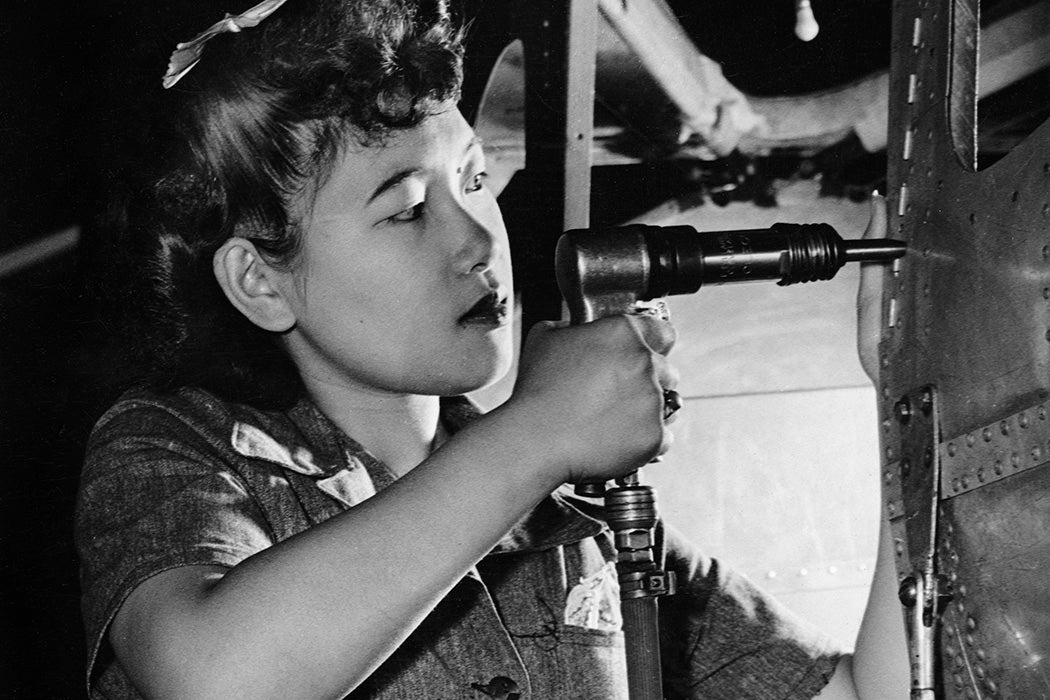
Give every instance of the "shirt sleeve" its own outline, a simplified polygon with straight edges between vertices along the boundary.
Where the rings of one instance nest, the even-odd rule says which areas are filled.
[[[661,635],[665,686],[669,697],[714,700],[807,700],[817,695],[830,679],[843,652],[830,638],[792,613],[742,575],[722,565],[716,560],[703,557],[680,534],[669,528],[663,530],[667,570],[676,571],[679,592],[660,601]]]
[[[77,502],[76,539],[80,558],[82,606],[88,647],[88,682],[95,666],[104,664],[111,654],[105,637],[108,626],[128,595],[143,581],[163,571],[181,566],[212,565],[231,567],[273,543],[264,518],[240,478],[222,463],[220,450],[180,418],[177,413],[146,402],[127,401],[117,405],[97,425],[88,446]]]

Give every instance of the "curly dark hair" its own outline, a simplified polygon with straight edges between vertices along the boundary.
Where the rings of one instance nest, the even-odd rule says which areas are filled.
[[[253,325],[228,302],[214,277],[211,258],[229,236],[248,238],[273,265],[294,262],[301,234],[293,203],[328,175],[341,146],[351,137],[364,145],[379,142],[394,130],[411,127],[458,99],[462,78],[463,31],[452,21],[443,0],[292,0],[255,28],[217,36],[207,43],[201,61],[171,89],[163,92],[156,77],[156,108],[148,128],[149,154],[141,154],[138,180],[124,186],[114,202],[110,224],[119,257],[125,347],[142,361],[134,378],[161,390],[197,385],[230,400],[266,407],[286,407],[302,394],[299,376],[273,335]]]

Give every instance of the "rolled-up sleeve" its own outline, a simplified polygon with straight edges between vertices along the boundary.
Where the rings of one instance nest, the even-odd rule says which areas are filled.
[[[81,567],[82,606],[88,645],[88,673],[110,653],[104,639],[108,626],[128,595],[143,581],[163,571],[177,567],[195,565],[232,566],[273,543],[263,516],[241,479],[222,461],[219,447],[211,444],[174,412],[147,402],[123,401],[108,412],[97,424],[88,446],[77,503],[76,538]]]

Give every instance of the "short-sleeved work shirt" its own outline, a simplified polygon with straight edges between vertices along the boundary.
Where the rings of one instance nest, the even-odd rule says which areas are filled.
[[[125,395],[97,424],[90,440],[79,495],[76,532],[82,570],[82,604],[88,642],[88,686],[92,698],[139,698],[106,642],[106,630],[125,599],[143,580],[171,568],[192,565],[234,566],[254,554],[361,503],[392,483],[395,476],[305,399],[287,412],[267,412],[227,402],[201,390],[185,389],[168,396],[140,390]],[[401,646],[350,698],[450,698],[519,697],[523,700],[613,700],[627,697],[623,633],[620,626],[613,540],[597,505],[558,492],[539,503],[447,596]],[[738,574],[698,554],[673,531],[660,526],[657,533],[667,569],[677,572],[679,592],[660,601],[663,670],[667,698],[799,699],[814,697],[832,675],[839,653],[826,637],[808,628]],[[442,418],[452,432],[478,412],[462,398],[443,400]]]

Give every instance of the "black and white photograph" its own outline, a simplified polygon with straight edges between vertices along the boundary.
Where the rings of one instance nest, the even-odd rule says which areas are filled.
[[[16,700],[327,700],[1037,700],[1050,695],[1050,2],[1038,0],[110,0],[75,4],[9,0],[0,27],[0,697]]]

